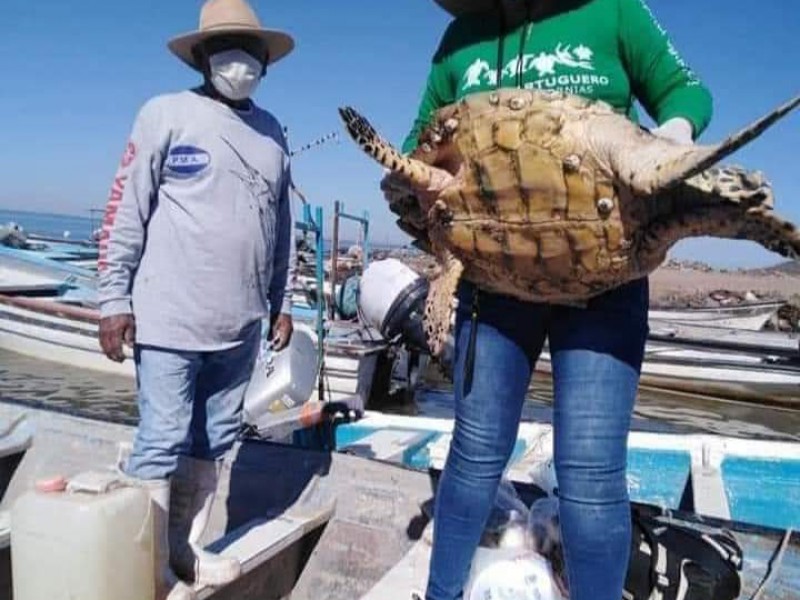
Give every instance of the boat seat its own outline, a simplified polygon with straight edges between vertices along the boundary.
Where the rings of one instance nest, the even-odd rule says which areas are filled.
[[[241,562],[243,575],[251,572],[314,530],[328,522],[333,516],[335,509],[335,502],[331,502],[313,509],[283,514],[271,519],[258,519],[247,522],[206,547],[207,550],[224,556],[234,556]],[[209,586],[195,586],[198,600],[209,599],[221,588]]]
[[[699,514],[706,516],[728,520],[732,517],[724,487],[724,483],[719,469],[714,467],[704,467],[700,465],[693,465],[691,472],[695,511]]]
[[[724,455],[714,450],[713,445],[704,443],[692,453],[691,466],[679,507],[683,510],[693,511],[705,516],[727,520],[731,519],[731,512],[721,471],[721,465]]]

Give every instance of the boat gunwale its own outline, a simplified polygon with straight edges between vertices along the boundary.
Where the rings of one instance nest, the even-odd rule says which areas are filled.
[[[4,304],[36,313],[40,313],[67,319],[72,319],[91,324],[98,324],[100,319],[100,311],[95,309],[84,308],[71,305],[52,300],[45,300],[37,298],[29,298],[17,297],[0,294],[0,304]]]
[[[628,437],[628,449],[678,450],[689,452],[699,452],[708,447],[724,450],[727,455],[745,458],[770,458],[800,461],[800,441],[770,440],[743,438],[713,433],[673,433],[632,430]],[[454,420],[434,417],[409,417],[366,410],[362,419],[355,421],[354,425],[370,426],[374,424],[376,428],[395,427],[399,429],[418,430],[428,430],[448,434],[452,433]],[[553,427],[550,423],[530,421],[521,421],[519,437],[527,433],[536,438],[551,435]],[[411,423],[420,423],[416,427]]]

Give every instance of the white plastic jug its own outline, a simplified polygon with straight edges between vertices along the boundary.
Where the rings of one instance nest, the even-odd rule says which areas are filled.
[[[72,480],[66,490],[45,492],[35,489],[20,496],[12,508],[11,519],[11,543],[13,592],[15,600],[152,600],[154,596],[153,524],[149,494],[142,488],[126,486],[120,487],[112,474],[87,473]]]

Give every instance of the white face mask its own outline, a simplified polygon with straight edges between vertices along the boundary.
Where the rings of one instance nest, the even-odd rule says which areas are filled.
[[[261,63],[255,58],[243,50],[233,49],[215,54],[209,57],[210,71],[210,80],[219,93],[232,100],[242,100],[250,97],[259,84],[263,68]]]

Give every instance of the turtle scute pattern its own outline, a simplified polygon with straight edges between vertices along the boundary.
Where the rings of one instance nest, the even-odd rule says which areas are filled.
[[[435,193],[406,197],[389,207],[399,216],[398,225],[417,240],[418,245],[435,255],[442,266],[442,274],[432,281],[426,315],[433,354],[441,349],[451,310],[444,297],[451,297],[461,276],[483,289],[529,301],[577,304],[626,282],[649,274],[663,262],[671,245],[687,237],[710,236],[752,240],[786,257],[800,258],[800,235],[794,225],[774,215],[772,189],[761,173],[732,166],[715,165],[800,104],[798,96],[716,146],[682,145],[655,137],[603,102],[563,93],[534,90],[502,89],[474,94],[435,112],[429,126],[421,133],[416,150],[406,158],[382,139],[367,121],[350,107],[339,111],[351,135],[365,152],[383,165]]]

